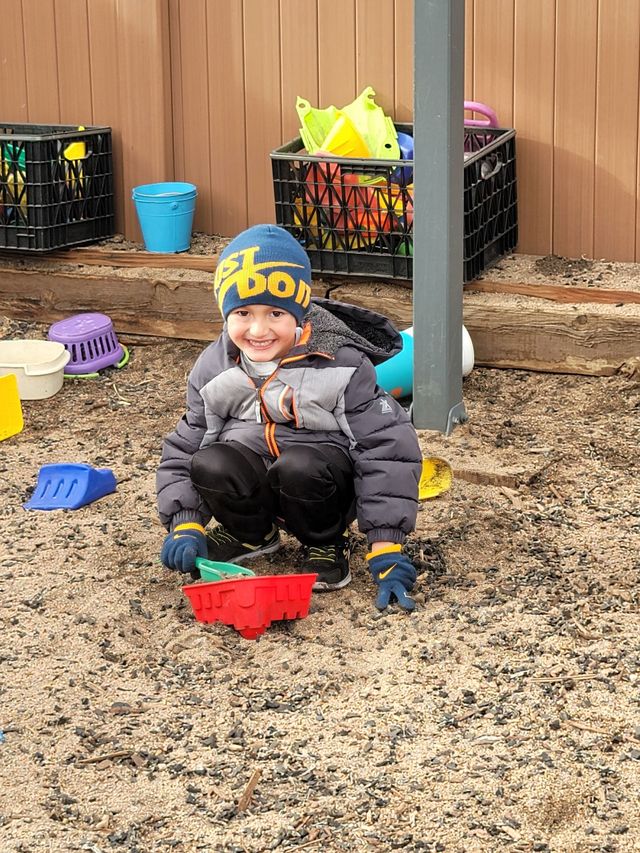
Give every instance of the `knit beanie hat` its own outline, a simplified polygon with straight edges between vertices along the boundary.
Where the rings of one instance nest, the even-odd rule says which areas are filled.
[[[292,314],[300,326],[309,307],[311,295],[311,271],[309,258],[303,248],[289,232],[277,226],[264,224],[254,226],[241,233],[231,241],[220,255],[214,278],[214,292],[217,303],[225,320],[231,311],[242,306],[254,304],[271,305]]]

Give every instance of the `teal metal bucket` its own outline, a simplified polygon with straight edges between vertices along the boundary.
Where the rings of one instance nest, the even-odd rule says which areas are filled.
[[[197,188],[193,184],[180,182],[164,182],[144,185],[133,188],[132,195],[141,229],[146,250],[150,252],[175,253],[188,250],[190,246]]]

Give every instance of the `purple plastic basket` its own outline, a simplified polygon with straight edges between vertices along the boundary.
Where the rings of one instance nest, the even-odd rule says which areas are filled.
[[[75,315],[55,323],[49,328],[48,339],[62,343],[71,354],[71,358],[65,369],[65,373],[72,375],[92,373],[117,364],[123,359],[125,353],[116,336],[111,319],[106,315],[99,313],[85,313]]]

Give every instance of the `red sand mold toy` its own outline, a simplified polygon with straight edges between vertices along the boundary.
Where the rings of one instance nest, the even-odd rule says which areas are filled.
[[[317,574],[288,574],[272,576],[256,576],[248,570],[232,564],[216,563],[197,557],[196,566],[205,578],[221,578],[202,583],[196,583],[183,586],[183,591],[190,600],[196,619],[204,623],[220,622],[232,626],[246,639],[255,639],[267,630],[273,621],[303,618],[308,615],[313,584],[316,580]]]

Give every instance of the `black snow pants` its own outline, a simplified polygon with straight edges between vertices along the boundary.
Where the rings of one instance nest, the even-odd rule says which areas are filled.
[[[193,484],[206,503],[214,518],[236,537],[251,544],[258,544],[271,530],[274,522],[283,527],[305,545],[329,544],[336,541],[355,517],[355,506],[353,465],[345,452],[336,446],[301,444],[285,448],[275,462],[267,468],[263,458],[237,441],[215,443],[196,452],[192,459],[190,473]]]

